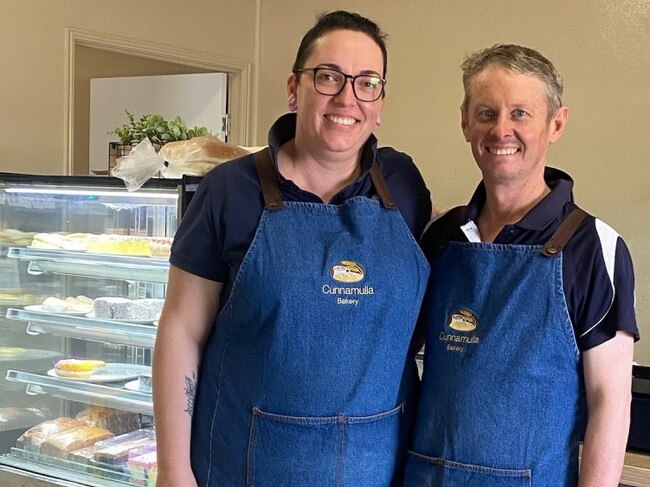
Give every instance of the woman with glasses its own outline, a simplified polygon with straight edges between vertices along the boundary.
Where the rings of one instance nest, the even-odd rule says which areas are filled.
[[[269,149],[219,166],[205,176],[179,228],[172,250],[170,277],[154,355],[154,405],[158,443],[158,486],[253,486],[260,487],[325,486],[384,487],[401,482],[406,440],[411,425],[417,377],[413,350],[408,350],[430,268],[416,242],[431,214],[430,196],[418,171],[409,156],[389,148],[379,148],[372,132],[379,124],[385,93],[387,57],[384,36],[376,24],[360,15],[339,10],[322,16],[303,38],[287,84],[289,113],[279,118],[269,131]]]

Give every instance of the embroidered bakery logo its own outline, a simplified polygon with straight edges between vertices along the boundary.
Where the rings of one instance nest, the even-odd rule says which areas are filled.
[[[333,279],[340,282],[352,283],[361,281],[365,277],[365,273],[362,267],[354,261],[347,260],[343,260],[331,267],[330,272]]]
[[[467,335],[471,332],[476,331],[478,324],[478,320],[469,310],[461,309],[450,315],[447,325],[450,329],[461,333],[441,331],[438,339],[443,342],[447,342],[446,350],[454,352],[464,352],[469,345],[478,345],[481,339],[477,334]]]
[[[475,317],[467,310],[462,309],[457,313],[452,314],[450,320],[449,327],[455,330],[463,332],[469,332],[475,330],[477,326],[477,321]]]
[[[341,305],[350,305],[357,306],[360,302],[361,296],[370,295],[374,294],[374,290],[372,286],[368,285],[358,286],[338,286],[327,283],[323,285],[321,290],[323,294],[336,296],[336,304]],[[347,284],[361,282],[366,276],[366,272],[361,265],[356,262],[349,260],[342,260],[330,267],[330,277],[337,282]]]

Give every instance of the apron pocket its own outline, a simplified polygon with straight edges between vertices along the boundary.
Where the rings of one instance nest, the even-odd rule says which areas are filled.
[[[470,464],[460,463],[423,455],[409,450],[409,457],[407,461],[405,487],[531,487],[531,470],[525,469],[502,469]]]
[[[344,425],[345,431],[345,453],[347,461],[345,465],[345,486],[384,487],[392,485],[400,480],[403,472],[406,450],[406,436],[408,429],[404,412],[404,402],[398,406],[387,412],[365,417],[349,417]]]
[[[253,408],[247,459],[247,487],[291,487],[295,486],[326,487],[344,486],[385,487],[390,485],[400,458],[400,444],[404,441],[399,413],[405,408],[401,405],[392,410],[371,416],[359,417],[340,416],[326,417],[300,417],[275,414]]]

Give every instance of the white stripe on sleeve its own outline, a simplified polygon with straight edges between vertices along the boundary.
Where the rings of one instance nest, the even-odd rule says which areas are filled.
[[[617,241],[620,236],[614,229],[602,221],[596,218],[595,221],[595,225],[601,245],[603,255],[603,259],[605,264],[607,273],[612,287],[612,299],[607,309],[601,318],[591,327],[580,336],[583,337],[599,325],[608,313],[614,301],[615,293],[614,275],[615,271],[615,262]]]

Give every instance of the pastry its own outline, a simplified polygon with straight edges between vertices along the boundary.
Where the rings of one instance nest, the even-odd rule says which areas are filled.
[[[41,305],[43,310],[55,313],[75,312],[76,313],[90,313],[93,309],[93,299],[80,295],[75,297],[71,296],[62,299],[52,296],[46,298]]]
[[[64,359],[59,361],[54,365],[54,370],[57,376],[69,378],[86,378],[91,376],[96,370],[105,366],[105,361],[94,360]]]
[[[152,256],[157,257],[169,257],[170,255],[171,245],[174,239],[170,237],[150,237],[149,240],[150,251]]]

